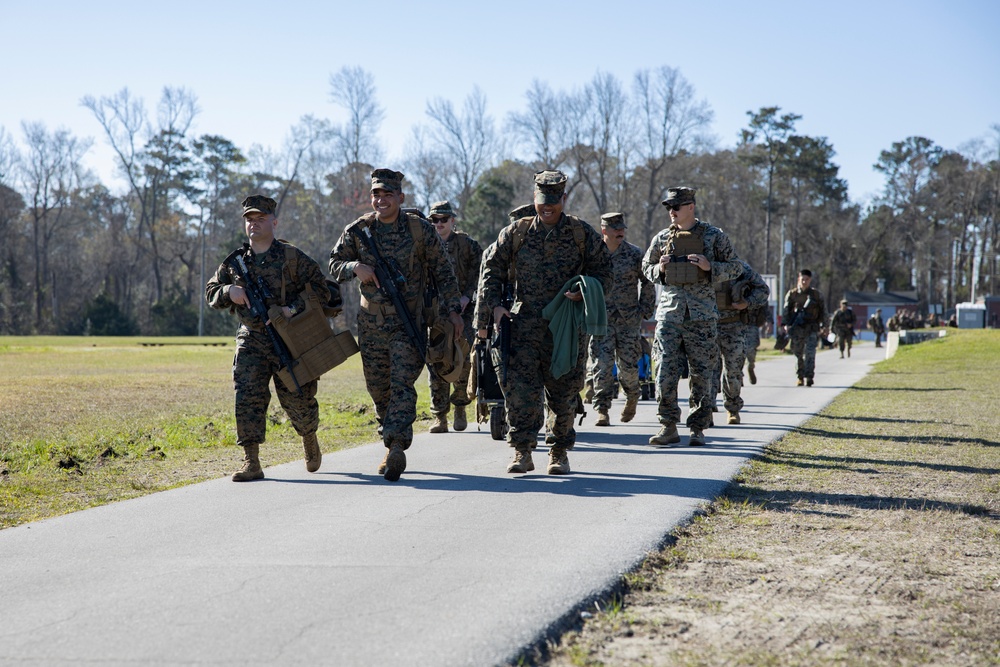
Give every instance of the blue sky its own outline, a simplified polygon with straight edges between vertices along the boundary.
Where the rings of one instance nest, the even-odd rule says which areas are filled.
[[[153,112],[164,86],[184,86],[197,94],[201,111],[194,132],[221,134],[246,150],[255,142],[278,149],[291,126],[306,113],[342,122],[344,112],[329,101],[329,75],[344,66],[361,66],[373,74],[386,118],[381,133],[389,167],[399,156],[414,124],[426,122],[426,101],[442,96],[460,104],[477,83],[498,123],[523,105],[525,92],[536,77],[558,91],[581,87],[599,71],[612,72],[628,86],[636,70],[666,65],[677,68],[716,112],[712,129],[721,147],[733,146],[750,110],[773,105],[802,116],[797,132],[829,138],[853,200],[862,201],[881,188],[882,178],[870,168],[882,150],[911,135],[924,135],[949,150],[992,134],[991,126],[1000,122],[1000,3],[993,0],[791,2],[771,1],[636,2],[612,1],[475,3],[471,2],[354,3],[178,1],[167,3],[0,0],[0,126],[19,141],[22,121],[37,121],[95,139],[87,162],[112,186],[111,156],[96,120],[78,104],[83,95],[108,96],[127,86]]]

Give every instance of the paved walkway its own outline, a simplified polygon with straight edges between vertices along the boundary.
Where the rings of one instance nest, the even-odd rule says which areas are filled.
[[[702,504],[715,497],[747,459],[827,405],[837,394],[864,376],[883,351],[867,344],[843,362],[835,351],[818,354],[817,387],[795,388],[793,359],[787,356],[758,364],[759,384],[746,387],[743,425],[710,428],[706,448],[687,448],[687,429],[681,428],[682,446],[656,450],[645,443],[657,427],[653,402],[643,402],[633,423],[618,424],[621,400],[612,409],[612,427],[597,429],[589,413],[570,458],[573,474],[562,477],[545,475],[546,450],[539,448],[534,474],[513,477],[504,472],[512,451],[484,431],[418,436],[408,454],[408,469],[399,483],[388,483],[374,473],[384,448],[374,444],[326,455],[319,474],[307,474],[301,462],[268,468],[265,481],[243,484],[217,480],[0,531],[0,664],[62,665],[487,665],[504,663],[617,581]]]

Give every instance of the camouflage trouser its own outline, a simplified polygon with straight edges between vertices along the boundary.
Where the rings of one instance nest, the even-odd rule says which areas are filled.
[[[607,336],[601,337],[592,337],[590,343],[590,357],[593,361],[594,394],[593,404],[597,410],[606,410],[610,408],[614,392],[615,379],[613,375],[613,368],[617,360],[618,378],[627,398],[639,399],[638,363],[641,350],[638,325],[632,327],[618,317],[608,320]]]
[[[741,394],[744,362],[746,358],[746,337],[745,326],[741,321],[718,324],[718,345],[720,353],[713,379],[713,405],[720,391],[724,394],[724,408],[730,412],[739,412],[744,404]]]
[[[594,387],[594,377],[596,368],[597,360],[594,354],[593,346],[594,342],[594,337],[589,335],[585,337],[587,343],[588,351],[585,374],[585,384]]]
[[[678,384],[682,371],[682,360],[679,353],[680,345],[684,344],[689,367],[690,411],[686,423],[689,427],[702,430],[707,429],[711,420],[712,393],[712,376],[719,354],[717,340],[717,321],[686,321],[682,324],[667,323],[659,320],[656,329],[656,341],[661,355],[657,370],[657,392],[658,406],[657,415],[661,424],[675,424],[679,422],[681,413],[678,403]]]
[[[237,433],[237,446],[260,444],[265,442],[267,413],[271,397],[269,383],[273,379],[278,399],[299,436],[315,433],[319,423],[319,407],[315,397],[318,385],[317,379],[301,386],[301,396],[296,393],[294,388],[286,388],[276,373],[282,366],[266,333],[256,333],[241,327],[236,339],[237,345],[233,366],[233,376],[235,391],[235,409]]]
[[[850,351],[852,347],[853,335],[853,330],[845,330],[835,331],[836,339],[839,350],[843,355],[846,346],[847,350]]]
[[[431,397],[431,412],[436,415],[447,415],[451,405],[460,406],[466,406],[471,402],[467,390],[469,377],[472,366],[471,357],[471,352],[473,348],[475,331],[472,324],[472,303],[463,314],[464,329],[463,334],[470,346],[470,358],[466,358],[466,363],[459,379],[452,385],[446,382],[435,375],[429,373],[429,382]]]
[[[803,327],[795,327],[790,330],[790,348],[797,360],[797,378],[810,379],[814,377],[815,365],[815,359],[819,335],[817,331],[807,329]]]
[[[507,439],[514,448],[525,449],[536,442],[537,435],[544,425],[544,405],[549,409],[552,435],[556,446],[567,447],[575,443],[574,421],[578,396],[584,384],[587,352],[586,335],[581,333],[576,364],[572,370],[557,379],[551,375],[550,366],[553,350],[553,339],[546,320],[540,317],[527,320],[516,315],[512,321],[511,352],[509,360],[507,384],[503,387],[509,429]]]
[[[746,325],[745,336],[746,356],[748,368],[753,369],[755,366],[757,350],[760,344],[760,330],[756,325]]]
[[[424,359],[407,335],[399,318],[394,315],[386,316],[382,325],[377,324],[378,317],[361,310],[358,314],[359,345],[367,389],[374,403],[377,418],[381,426],[383,443],[388,447],[395,443],[401,444],[405,450],[411,444],[413,435],[412,425],[415,419],[417,394],[415,388],[415,383],[424,366]]]

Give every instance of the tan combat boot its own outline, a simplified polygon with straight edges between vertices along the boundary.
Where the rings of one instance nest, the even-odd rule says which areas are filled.
[[[380,467],[380,471],[385,479],[392,482],[398,481],[406,466],[406,456],[402,445],[398,443],[393,443],[389,449],[383,462]]]
[[[620,416],[621,421],[624,423],[630,422],[635,417],[638,399],[634,398],[628,397],[625,405]]]
[[[562,447],[551,447],[549,454],[549,461],[547,473],[551,475],[561,475],[570,473],[570,466],[566,449]]]
[[[706,443],[706,439],[702,431],[697,429],[692,429],[691,434],[689,440],[689,446],[704,446]]]
[[[607,409],[602,408],[598,410],[598,417],[595,423],[595,426],[610,426],[610,419],[609,414]]]
[[[433,422],[429,429],[429,433],[448,433],[448,427],[446,413],[444,414],[439,414],[434,416]]]
[[[727,422],[729,424],[740,424],[741,420],[738,412],[729,412]]]
[[[259,444],[253,444],[244,446],[244,462],[242,467],[232,475],[232,481],[239,482],[256,480],[264,478],[264,474],[259,461]]]
[[[535,469],[532,458],[530,449],[516,449],[513,461],[507,466],[507,472],[513,474],[521,474],[529,472]]]
[[[302,437],[305,456],[305,464],[308,472],[316,472],[320,468],[322,461],[322,454],[319,447],[316,432]]]
[[[680,437],[677,430],[676,424],[670,423],[662,425],[658,433],[649,439],[649,444],[655,446],[666,446],[680,442]]]
[[[454,411],[454,415],[453,426],[455,431],[464,431],[468,425],[465,406],[455,406]]]

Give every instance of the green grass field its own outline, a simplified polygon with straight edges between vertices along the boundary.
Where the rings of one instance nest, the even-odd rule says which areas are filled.
[[[234,393],[230,374],[235,347],[232,338],[0,337],[0,528],[228,474],[237,467],[242,451],[235,446]],[[322,377],[318,394],[321,411],[320,441],[324,452],[378,440],[374,412],[364,384],[359,354]],[[274,398],[269,414],[268,441],[262,449],[262,462],[267,466],[302,458],[301,442]],[[424,376],[418,382],[418,419],[429,419],[427,382]]]

